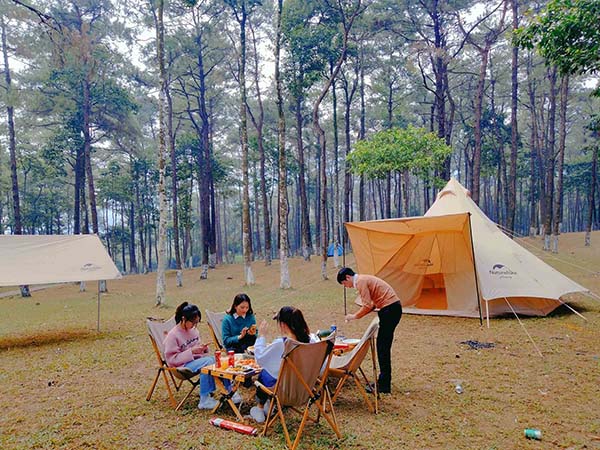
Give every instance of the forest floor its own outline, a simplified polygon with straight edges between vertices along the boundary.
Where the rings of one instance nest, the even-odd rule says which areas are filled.
[[[101,299],[101,333],[96,333],[96,292],[91,283],[87,292],[80,293],[76,284],[54,286],[34,293],[30,299],[0,297],[0,449],[238,449],[280,449],[285,445],[280,426],[264,438],[250,437],[210,426],[211,413],[196,409],[197,394],[177,413],[171,408],[162,379],[149,403],[144,399],[156,372],[156,361],[145,329],[146,316],[168,318],[183,299],[197,303],[202,310],[226,310],[237,292],[248,292],[258,319],[270,316],[283,305],[290,304],[302,308],[313,331],[335,324],[346,337],[360,337],[371,317],[344,324],[343,289],[336,283],[332,257],[329,261],[329,281],[321,281],[319,257],[307,263],[299,259],[289,260],[293,289],[280,291],[278,262],[267,268],[261,260],[252,264],[258,284],[245,288],[241,265],[225,265],[209,272],[209,280],[199,281],[199,270],[185,270],[183,288],[175,288],[175,273],[168,272],[168,308],[154,307],[155,274],[129,276],[108,283],[109,292]],[[379,415],[370,414],[352,386],[345,389],[335,406],[344,439],[338,441],[325,422],[307,427],[300,447],[304,449],[393,449],[402,448],[485,449],[600,448],[600,302],[578,294],[570,297],[569,304],[586,317],[585,321],[562,306],[546,318],[492,318],[490,329],[475,319],[404,315],[396,332],[393,350],[393,394],[382,396]],[[595,293],[600,293],[600,231],[592,235],[592,247],[584,247],[583,233],[561,235],[559,259],[536,250],[545,260]],[[524,437],[524,428],[541,429],[542,440],[529,440]],[[473,349],[460,342],[469,340],[495,344],[493,348]],[[253,390],[246,389],[244,414],[253,403]],[[540,239],[524,241],[526,248],[541,248]],[[224,407],[217,415],[234,421],[231,411]],[[198,327],[204,339],[209,340],[207,326],[203,322]],[[348,295],[348,310],[354,311],[353,294]],[[456,394],[455,383],[460,381],[465,392]],[[542,351],[541,358],[524,330]]]

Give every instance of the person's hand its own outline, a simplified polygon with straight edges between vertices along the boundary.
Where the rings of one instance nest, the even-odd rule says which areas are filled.
[[[355,314],[347,314],[345,317],[345,321],[348,322],[352,320],[355,320],[356,318]]]
[[[264,337],[267,334],[269,326],[267,321],[263,319],[258,327],[258,331],[259,335]]]
[[[248,331],[248,327],[244,327],[241,331],[241,332],[239,336],[239,340],[243,339],[246,335]]]
[[[208,345],[206,344],[200,344],[202,345],[198,345],[192,348],[192,354],[196,355],[200,355],[208,353]]]

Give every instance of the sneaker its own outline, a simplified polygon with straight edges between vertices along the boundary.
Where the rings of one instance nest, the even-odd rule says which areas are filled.
[[[243,400],[240,394],[236,391],[231,398],[234,403],[234,404],[238,404],[242,403]]]
[[[212,397],[208,395],[206,396],[201,397],[200,401],[198,405],[198,409],[213,409],[220,403]]]
[[[255,406],[250,409],[250,416],[258,423],[264,423],[266,419],[265,413],[263,409],[257,406]]]

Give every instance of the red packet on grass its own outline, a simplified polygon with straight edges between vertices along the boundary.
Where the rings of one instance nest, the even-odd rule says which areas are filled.
[[[231,421],[220,418],[211,418],[209,422],[213,425],[224,429],[233,430],[240,433],[249,435],[256,436],[259,431],[254,427],[236,422]]]

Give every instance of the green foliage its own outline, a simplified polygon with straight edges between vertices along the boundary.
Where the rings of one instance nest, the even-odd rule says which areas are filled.
[[[367,176],[373,178],[384,178],[389,172],[409,170],[418,173],[422,173],[441,168],[445,160],[452,153],[452,149],[443,140],[433,133],[421,128],[417,128],[410,125],[406,129],[394,128],[377,132],[368,139],[357,142],[355,149],[347,158],[350,169],[353,173]]]
[[[600,70],[600,28],[597,23],[600,18],[600,2],[596,0],[551,0],[541,13],[534,18],[531,24],[517,31],[516,38],[518,44],[526,48],[536,48],[540,53],[544,57],[558,68],[562,74],[577,74],[592,73]]]

